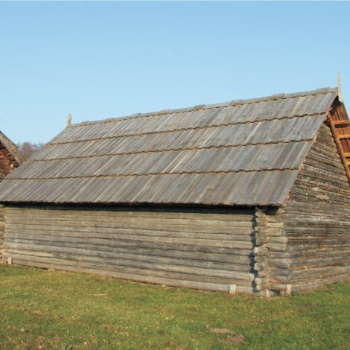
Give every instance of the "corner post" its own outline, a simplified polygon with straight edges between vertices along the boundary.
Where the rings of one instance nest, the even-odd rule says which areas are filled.
[[[258,293],[268,297],[275,294],[286,295],[291,295],[291,286],[289,282],[291,278],[291,261],[288,246],[288,239],[284,228],[283,217],[283,209],[279,208],[256,208],[255,215],[256,226],[255,229],[255,238],[256,246],[254,250],[255,263],[254,268],[256,272],[255,287]]]

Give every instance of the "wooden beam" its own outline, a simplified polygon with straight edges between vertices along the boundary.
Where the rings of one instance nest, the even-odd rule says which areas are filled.
[[[340,102],[343,102],[342,90],[341,77],[340,73],[338,71],[337,81],[338,79],[338,97]]]
[[[343,103],[339,104],[329,112],[327,120],[328,120],[339,153],[347,175],[349,183],[350,185],[350,165],[347,158],[349,153],[349,149],[344,147],[342,140],[350,140],[350,135],[347,130],[350,122]],[[345,134],[341,134],[342,131]]]
[[[349,120],[337,120],[335,121],[331,120],[332,124],[335,126],[349,126],[350,124]]]
[[[338,135],[337,137],[339,140],[344,139],[350,139],[350,134],[344,134],[342,135]]]

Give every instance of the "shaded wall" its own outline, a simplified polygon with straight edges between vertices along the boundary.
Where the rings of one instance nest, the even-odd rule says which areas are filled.
[[[342,163],[336,148],[336,144],[328,127],[322,126],[317,139],[308,155],[295,183],[290,193],[290,197],[286,205],[281,212],[287,237],[290,256],[292,261],[290,279],[289,283],[293,284],[293,290],[299,290],[337,281],[345,280],[350,278],[350,193],[348,180]]]

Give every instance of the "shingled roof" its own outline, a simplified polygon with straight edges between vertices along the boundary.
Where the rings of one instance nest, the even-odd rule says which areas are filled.
[[[0,180],[6,175],[25,161],[24,157],[22,155],[19,151],[17,147],[4,133],[0,131]]]
[[[167,110],[159,112],[78,124],[69,126],[30,159],[7,177],[0,186],[0,202],[89,203],[108,203],[131,204],[143,203],[166,204],[247,205],[283,205],[305,158],[332,104],[337,96],[337,90],[328,88],[304,93],[277,95],[265,98],[235,101],[216,105],[205,105],[176,110]]]

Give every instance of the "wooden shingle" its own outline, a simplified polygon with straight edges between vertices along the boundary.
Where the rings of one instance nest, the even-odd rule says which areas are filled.
[[[337,89],[323,89],[299,94],[277,95],[265,98],[231,102],[223,104],[207,106],[203,105],[181,110],[166,110],[159,112],[78,124],[69,126],[51,141],[28,162],[8,176],[0,188],[0,201],[63,203],[114,203],[125,204],[142,203],[165,204],[188,204],[253,205],[282,205],[321,125],[325,120],[329,109],[337,96]]]

